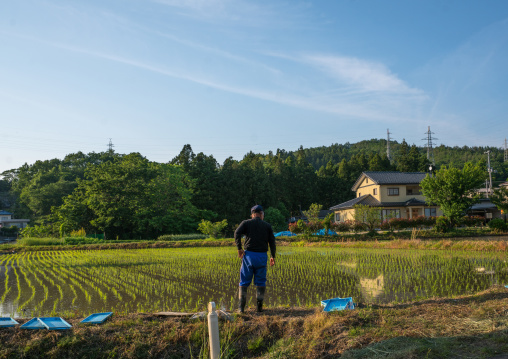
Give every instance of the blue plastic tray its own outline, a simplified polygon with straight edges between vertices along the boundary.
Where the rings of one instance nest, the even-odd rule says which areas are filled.
[[[347,298],[334,298],[321,301],[321,305],[324,306],[324,310],[325,312],[342,310],[348,309],[350,310],[354,309],[354,305],[352,296]]]
[[[20,326],[21,329],[44,329],[46,328],[42,322],[37,318],[32,318],[31,320],[27,322]]]
[[[82,320],[80,323],[87,324],[100,324],[102,323],[109,317],[114,313],[112,312],[106,312],[102,313],[95,313]]]
[[[42,317],[37,319],[44,325],[44,327],[50,330],[61,330],[70,329],[72,326],[63,319],[59,317]]]
[[[9,317],[5,318],[4,317],[0,318],[0,327],[12,327],[20,323],[18,323],[18,322],[13,319]]]

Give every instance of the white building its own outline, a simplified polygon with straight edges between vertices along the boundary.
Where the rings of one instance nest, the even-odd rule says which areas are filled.
[[[27,219],[13,219],[12,217],[12,213],[6,211],[0,210],[0,228],[8,228],[12,226],[15,226],[21,229],[27,227],[29,221],[31,220]]]

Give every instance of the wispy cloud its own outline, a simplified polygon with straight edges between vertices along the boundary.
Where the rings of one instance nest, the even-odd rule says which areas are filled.
[[[232,2],[229,0],[153,0],[153,2],[178,8],[189,9],[194,11],[203,12],[216,11],[225,8],[227,4]]]
[[[221,26],[230,23],[244,27],[273,28],[292,26],[302,27],[307,22],[305,20],[310,6],[308,2],[301,2],[293,1],[288,3],[282,2],[267,2],[261,3],[256,1],[242,0],[151,0],[152,2],[175,9],[177,13],[186,17],[207,22],[211,22]]]
[[[334,56],[325,56],[311,55],[304,57],[304,61],[320,69],[345,85],[354,87],[361,91],[376,92],[414,94],[422,94],[421,90],[411,88],[407,85],[395,75],[383,64],[352,57]]]
[[[120,63],[171,77],[185,80],[215,89],[290,106],[299,108],[351,117],[373,120],[396,121],[401,120],[408,121],[406,114],[397,114],[397,100],[385,98],[362,98],[358,95],[356,101],[349,96],[345,96],[333,94],[305,92],[302,96],[286,91],[269,90],[265,88],[256,88],[236,85],[219,81],[203,75],[199,76],[191,72],[179,70],[173,70],[157,65],[105,53],[101,53],[66,45],[54,44],[55,46]]]
[[[410,87],[381,64],[350,57],[311,55],[295,57],[279,55],[281,59],[295,63],[298,67],[290,66],[286,69],[282,60],[279,66],[284,70],[279,70],[274,67],[268,67],[269,71],[261,73],[262,78],[253,79],[248,77],[239,78],[220,71],[225,70],[196,71],[197,68],[184,63],[177,65],[169,63],[162,64],[149,59],[136,58],[131,55],[123,56],[104,51],[44,40],[18,35],[32,41],[36,41],[58,48],[80,53],[167,76],[188,81],[219,90],[294,107],[338,115],[345,119],[360,118],[372,121],[409,121],[414,118],[414,113],[427,98],[422,91]],[[174,40],[199,49],[248,66],[268,69],[261,64],[221,50],[181,40],[175,37]],[[235,65],[235,72],[242,73],[250,70]]]
[[[254,3],[238,0],[152,0],[153,2],[179,10],[179,14],[189,17],[211,22],[228,20],[234,22],[241,22],[245,24],[250,23],[255,23],[262,18],[259,13],[263,11],[263,8],[259,7]]]

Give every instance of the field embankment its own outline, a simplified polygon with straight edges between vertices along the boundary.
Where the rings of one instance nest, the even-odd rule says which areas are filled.
[[[235,315],[233,322],[220,322],[221,347],[224,351],[223,358],[458,358],[504,358],[508,351],[508,289],[498,286],[477,294],[449,299],[434,299],[405,304],[372,306],[334,313],[323,313],[317,308],[270,308],[260,315],[251,309],[243,316]],[[114,317],[108,322],[99,326],[84,326],[77,324],[81,318],[69,319],[73,329],[60,332],[22,330],[18,328],[0,329],[0,358],[160,358],[192,358],[207,357],[208,339],[206,321],[164,317],[141,313]]]
[[[318,237],[307,239],[295,237],[289,238],[284,237],[277,240],[277,246],[312,246],[346,248],[389,249],[408,249],[441,250],[481,251],[504,252],[508,251],[508,236],[503,234],[498,236],[460,237],[456,238],[396,238],[390,239],[382,237],[378,238],[362,237]],[[234,239],[226,239],[185,240],[179,241],[157,241],[153,240],[137,241],[112,241],[90,244],[61,245],[47,244],[42,240],[36,245],[12,244],[0,244],[0,254],[5,253],[29,251],[74,250],[138,249],[155,248],[215,247],[234,246]]]

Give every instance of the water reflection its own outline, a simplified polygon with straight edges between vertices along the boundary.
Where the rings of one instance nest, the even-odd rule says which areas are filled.
[[[378,297],[384,293],[384,276],[385,275],[381,274],[374,279],[366,278],[360,278],[360,282],[361,290],[363,296],[367,301],[371,302],[375,302]]]

